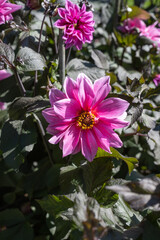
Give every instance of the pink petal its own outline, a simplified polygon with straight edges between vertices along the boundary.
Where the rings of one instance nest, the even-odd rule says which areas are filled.
[[[70,126],[65,132],[65,134],[63,140],[63,157],[67,156],[68,155],[73,153],[79,141],[80,132],[80,128],[78,127],[74,124]]]
[[[66,10],[63,8],[58,8],[58,13],[61,18],[65,18]]]
[[[83,130],[82,129],[81,134],[80,138],[81,142],[82,153],[87,160],[89,161],[93,161],[94,158],[97,152],[98,146],[95,138],[91,130]]]
[[[54,122],[57,118],[57,116],[54,112],[53,106],[52,108],[48,108],[42,111],[42,114],[44,118],[45,118],[48,123],[50,123]]]
[[[81,107],[77,101],[73,99],[65,99],[57,101],[56,101],[54,105],[54,110],[57,115],[61,118],[70,119],[77,117],[82,110]]]
[[[6,108],[5,103],[4,102],[0,102],[0,110],[5,110]]]
[[[66,131],[55,134],[51,139],[50,137],[49,141],[52,145],[53,144],[57,144],[63,137],[65,133],[65,132]]]
[[[52,107],[54,103],[59,100],[63,99],[67,98],[66,97],[65,93],[64,93],[61,91],[55,88],[52,88],[49,93],[49,97],[50,101]]]
[[[47,128],[48,133],[49,133],[53,135],[57,134],[61,132],[61,133],[65,131],[72,122],[65,122],[64,121],[60,122],[57,126],[57,124],[49,124],[49,126]]]
[[[0,70],[0,80],[6,79],[7,78],[11,76],[12,75],[5,70]]]
[[[123,144],[118,135],[108,126],[101,121],[99,121],[99,122],[96,126],[103,135],[104,137],[102,138],[106,138],[110,146],[118,148],[122,147]]]
[[[3,6],[7,8],[8,8],[7,14],[9,14],[18,10],[22,8],[22,6],[20,5],[13,4],[9,3],[5,3]]]
[[[64,83],[64,89],[68,98],[72,98],[76,100],[77,100],[78,96],[78,87],[77,82],[70,78],[71,77],[66,77]]]
[[[56,27],[62,29],[64,29],[66,25],[66,21],[64,19],[60,19],[58,20],[54,23],[55,28]]]
[[[104,77],[103,77],[95,81],[94,84],[93,88],[95,96],[92,104],[92,107],[94,107],[99,103],[106,98],[111,89],[110,82],[110,77],[108,76]]]
[[[69,11],[70,8],[74,8],[75,4],[74,5],[71,1],[67,0],[66,1],[65,8]]]
[[[72,153],[73,155],[76,154],[81,151],[81,147],[80,138],[77,144],[77,145]]]
[[[110,148],[110,144],[107,139],[95,125],[93,128],[93,130],[98,146],[99,147],[108,152],[111,153]]]
[[[123,120],[116,118],[109,119],[105,118],[101,118],[101,120],[104,124],[109,125],[112,129],[116,129],[125,127],[129,125],[129,122],[127,122]]]
[[[62,131],[64,129],[61,129],[63,125],[69,125],[72,121],[72,119],[63,119],[58,116],[54,111],[53,106],[52,108],[48,108],[42,111],[42,114],[44,118],[45,118],[48,123],[50,123],[50,128],[53,128],[58,129]]]
[[[78,50],[81,50],[82,49],[82,45],[83,43],[79,40],[77,38],[77,40],[74,44]],[[72,43],[72,45],[73,45],[73,44]]]
[[[112,118],[116,118],[122,115],[127,109],[129,105],[130,104],[126,101],[122,99],[118,98],[109,98],[103,101],[99,104],[97,106],[95,109],[95,110],[99,116],[99,117]]]
[[[79,87],[79,100],[83,109],[86,111],[90,109],[92,101],[93,101],[94,95],[92,82],[90,80],[85,74],[81,73],[82,74],[79,74],[77,78],[77,82]]]

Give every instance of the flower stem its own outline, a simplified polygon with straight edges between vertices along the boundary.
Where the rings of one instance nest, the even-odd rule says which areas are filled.
[[[35,114],[33,114],[36,121],[41,135],[43,142],[43,143],[48,154],[48,156],[52,166],[54,165],[54,163],[50,150],[45,136],[45,132],[41,122],[37,115]]]
[[[57,39],[55,35],[52,21],[52,17],[50,16],[49,16],[51,28],[54,42],[55,52],[57,56],[58,52],[57,41]]]
[[[137,135],[138,136],[147,137],[149,135],[137,132],[133,132],[131,133],[127,133],[122,136],[124,137],[128,137]]]
[[[64,43],[62,38],[63,34],[63,30],[59,29],[59,68],[60,82],[62,85],[62,87],[65,79],[65,48]]]
[[[71,52],[72,48],[73,47],[70,47],[68,53],[66,62],[66,66],[68,64]]]
[[[26,95],[26,91],[21,79],[15,66],[13,70],[18,84],[21,94],[21,95],[25,97]]]
[[[123,50],[120,61],[121,66],[122,65],[124,56],[126,49],[126,47],[124,47]]]
[[[39,39],[38,50],[37,52],[40,53],[41,41],[43,27],[46,16],[46,12],[44,12],[44,15],[41,26]],[[36,94],[36,90],[38,82],[38,71],[35,72],[34,88],[34,97]]]

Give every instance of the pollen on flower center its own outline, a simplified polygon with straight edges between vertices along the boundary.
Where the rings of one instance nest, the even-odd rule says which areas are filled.
[[[78,126],[82,128],[83,129],[89,129],[93,128],[93,127],[95,123],[95,115],[90,112],[82,112],[78,118],[77,120]]]

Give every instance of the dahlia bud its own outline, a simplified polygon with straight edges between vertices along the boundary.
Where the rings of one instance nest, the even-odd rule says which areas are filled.
[[[79,3],[80,8],[82,8],[83,4],[87,5],[86,6],[86,10],[89,11],[94,11],[93,6],[87,1],[89,0],[80,0]]]
[[[58,5],[57,4],[53,4],[50,0],[44,0],[41,5],[45,10],[46,12],[47,13],[51,16],[53,17],[57,15],[58,11]]]
[[[26,6],[33,10],[36,10],[41,8],[40,0],[27,0]]]

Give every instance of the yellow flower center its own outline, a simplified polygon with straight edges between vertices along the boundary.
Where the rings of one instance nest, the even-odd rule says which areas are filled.
[[[95,119],[95,115],[90,112],[82,112],[78,118],[77,120],[78,126],[82,128],[83,129],[89,129],[93,128],[94,124],[95,124],[95,120],[93,119]]]

